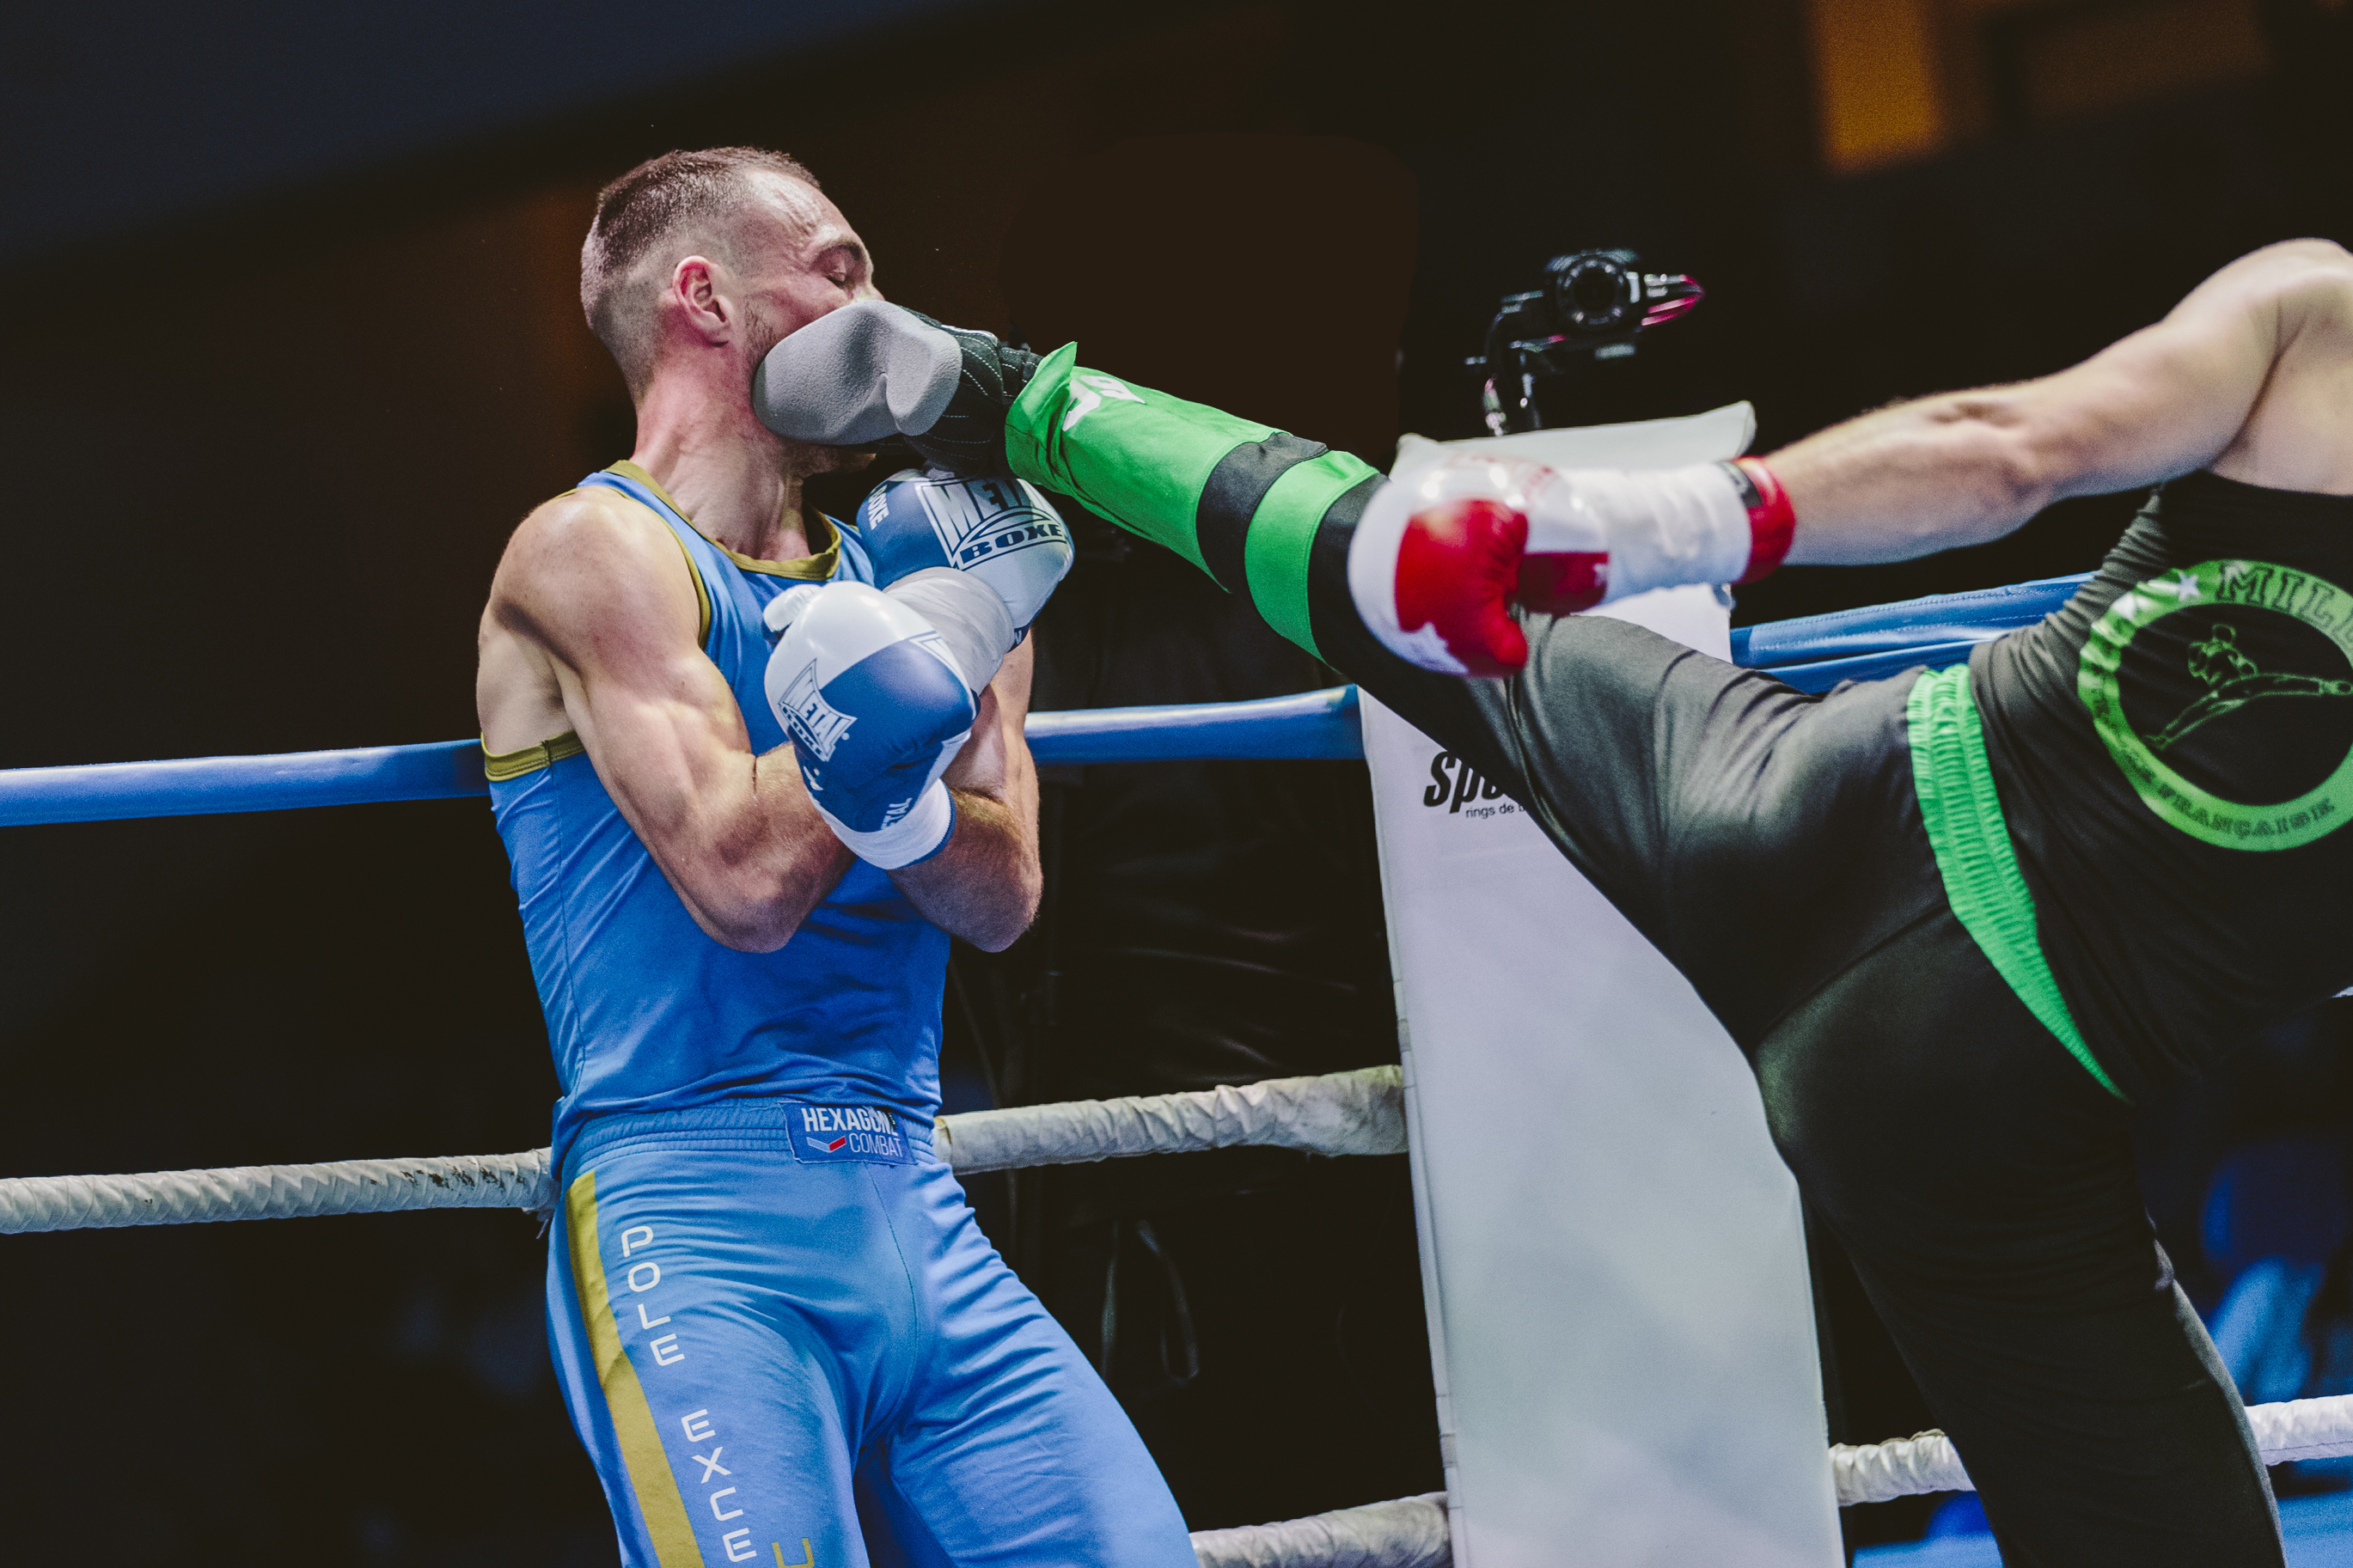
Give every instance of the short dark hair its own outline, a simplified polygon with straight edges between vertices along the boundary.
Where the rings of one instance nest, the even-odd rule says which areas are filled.
[[[634,392],[641,385],[647,370],[638,310],[630,309],[628,286],[647,257],[665,239],[685,229],[710,228],[741,205],[750,174],[764,172],[783,175],[818,190],[819,183],[806,166],[786,154],[755,147],[732,146],[694,151],[672,151],[641,163],[602,188],[582,253],[581,300],[589,326],[617,360]]]

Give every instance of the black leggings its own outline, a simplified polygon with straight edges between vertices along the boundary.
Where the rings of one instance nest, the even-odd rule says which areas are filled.
[[[1917,810],[1903,707],[1910,676],[1809,697],[1631,626],[1595,616],[1529,620],[1530,664],[1512,681],[1458,680],[1408,667],[1368,637],[1349,602],[1344,564],[1354,505],[1327,513],[1314,544],[1309,595],[1315,637],[1327,660],[1520,801],[1560,848],[1688,977],[1753,1062],[1777,1148],[1851,1254],[1866,1290],[1977,1484],[2010,1568],[2113,1563],[2228,1565],[2283,1563],[2274,1507],[2237,1394],[2156,1243],[2138,1191],[2127,1109],[2106,1094],[2010,992],[1951,912]]]

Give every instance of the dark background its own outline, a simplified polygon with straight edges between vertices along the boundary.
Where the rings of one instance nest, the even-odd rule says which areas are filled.
[[[1396,433],[1476,434],[1469,354],[1496,301],[1566,248],[1622,244],[1707,283],[1708,302],[1589,391],[1620,419],[1755,402],[1762,450],[1886,399],[2052,370],[2151,320],[2214,266],[2268,239],[2348,233],[2347,7],[2316,1],[1706,0],[1676,8],[1464,0],[1451,5],[719,6],[689,21],[644,5],[241,7],[236,21],[119,0],[11,19],[0,42],[0,418],[13,458],[0,541],[1,766],[442,740],[471,731],[472,625],[505,534],[532,505],[628,450],[627,397],[576,310],[576,251],[599,183],[667,147],[753,141],[803,157],[873,247],[892,298],[1045,346],[1077,336],[1092,362],[1347,446],[1383,466]],[[466,1212],[10,1237],[0,1245],[0,1495],[12,1559],[86,1563],[597,1563],[614,1561],[601,1500],[555,1399],[539,1322],[543,1247],[525,1215]],[[555,1090],[499,844],[480,802],[12,830],[0,837],[0,1174],[41,1174],[536,1147]],[[1403,1163],[1237,1152],[976,1182],[990,1232],[1112,1376],[1198,1529],[1291,1516],[1440,1484]],[[959,952],[948,1003],[950,1081],[964,1105],[1162,1089],[1396,1059],[1362,774],[1350,763],[1071,769],[1046,791],[1053,886],[1041,930],[1000,961]],[[1041,707],[1266,694],[1330,679],[1167,557],[1093,530],[1041,632]],[[2340,1132],[2353,1090],[2333,1009],[2146,1118],[2151,1207],[2193,1293],[2211,1305],[2225,1279],[2198,1229],[2216,1162],[2257,1135]],[[1743,594],[1744,621],[2090,568],[2133,501],[2068,502],[2002,543],[1894,568],[1789,571]],[[1832,1248],[1818,1258],[1842,1436],[1867,1441],[1929,1424]],[[1857,1541],[1917,1532],[1927,1502],[1847,1510]]]

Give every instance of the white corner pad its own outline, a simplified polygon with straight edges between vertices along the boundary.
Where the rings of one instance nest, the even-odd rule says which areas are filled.
[[[1756,438],[1757,423],[1753,405],[1745,400],[1696,415],[1664,419],[1537,431],[1441,443],[1410,433],[1401,437],[1390,478],[1400,480],[1427,463],[1458,454],[1490,454],[1565,468],[1656,469],[1699,462],[1729,460],[1744,454]]]

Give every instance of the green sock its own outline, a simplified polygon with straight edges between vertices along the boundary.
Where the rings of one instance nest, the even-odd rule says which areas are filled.
[[[1280,431],[1077,366],[1075,344],[1047,356],[1007,418],[1007,458],[1019,477],[1069,496],[1132,532],[1173,549],[1232,592],[1246,593],[1274,630],[1317,656],[1308,612],[1308,565],[1317,526],[1336,499],[1379,476],[1361,460]]]

